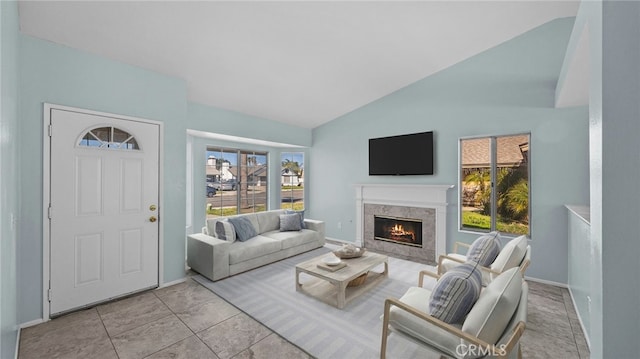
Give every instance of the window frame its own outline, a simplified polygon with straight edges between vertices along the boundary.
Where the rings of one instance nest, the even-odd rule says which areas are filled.
[[[237,168],[237,173],[234,177],[236,191],[235,200],[235,213],[224,215],[208,214],[208,208],[209,201],[205,200],[206,205],[204,209],[206,218],[211,218],[210,216],[226,217],[239,214],[250,213],[255,213],[269,210],[270,172],[270,166],[269,164],[271,152],[267,150],[260,150],[237,148],[227,146],[207,145],[205,148],[205,186],[208,186],[210,182],[207,173],[207,169],[209,158],[209,152],[213,152],[225,154],[232,154],[236,159],[236,164],[232,166]],[[264,156],[265,160],[264,166],[266,166],[265,177],[266,182],[264,198],[264,210],[255,210],[259,206],[255,204],[256,192],[254,187],[248,197],[243,197],[241,193],[241,187],[244,185],[238,180],[243,167],[247,167],[247,171],[251,167],[241,163],[242,155],[251,156]],[[242,210],[242,200],[253,200],[254,204],[252,212]],[[220,202],[220,206],[212,207],[212,209],[221,209],[225,208],[222,204],[223,200],[221,197]],[[215,192],[224,192],[222,187]],[[223,180],[219,177],[218,179],[222,185]],[[261,185],[263,181],[258,181]],[[250,186],[249,182],[245,185]],[[224,155],[222,160],[225,160]],[[208,195],[205,192],[205,197]]]
[[[304,165],[306,154],[304,151],[298,151],[288,150],[280,153],[280,158],[279,162],[280,168],[280,203],[279,205],[280,209],[287,209],[294,210],[294,203],[290,202],[291,205],[290,208],[284,208],[283,198],[283,192],[282,187],[286,184],[282,183],[283,172],[285,168],[283,165],[285,155],[289,155],[289,159],[293,162],[298,162],[294,161],[296,155],[302,155],[302,163],[298,163],[302,171],[302,181],[297,180],[299,186],[302,182],[302,198],[303,208],[298,210],[304,211],[306,208],[305,187],[306,183]],[[291,191],[292,195],[291,198],[293,198],[293,193],[294,189],[292,187]]]
[[[532,235],[532,213],[531,158],[531,138],[532,136],[530,132],[518,132],[505,134],[460,137],[458,140],[458,186],[458,231],[465,233],[482,234],[497,230],[498,222],[498,192],[496,189],[498,168],[498,139],[508,137],[527,136],[528,140],[526,154],[528,197],[527,214],[528,222],[527,224],[528,230],[526,235],[529,240]],[[491,190],[490,201],[490,228],[487,230],[482,230],[478,228],[464,227],[463,220],[463,191],[464,189],[462,185],[463,179],[463,140],[489,139],[490,144],[489,148],[490,154],[490,186]],[[507,236],[518,236],[523,235],[518,233],[500,232]]]

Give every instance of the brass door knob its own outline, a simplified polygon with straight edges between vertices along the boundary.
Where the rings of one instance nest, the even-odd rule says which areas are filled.
[[[150,222],[156,222],[157,220],[158,219],[154,216],[151,216],[149,219]]]
[[[155,205],[150,205],[149,210],[151,211],[155,211],[157,208],[157,206]]]

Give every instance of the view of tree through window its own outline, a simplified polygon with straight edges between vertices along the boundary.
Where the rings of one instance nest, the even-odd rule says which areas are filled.
[[[302,210],[304,209],[304,153],[300,152],[290,152],[288,153],[282,153],[281,158],[281,208],[285,209]]]
[[[529,134],[517,135],[474,138],[460,140],[461,168],[460,178],[461,228],[465,230],[486,231],[497,230],[504,233],[517,235],[530,234],[529,219],[530,215],[529,204],[529,180],[530,176],[529,165]]]
[[[232,149],[216,148],[207,148],[206,173],[206,185],[207,205],[206,209],[207,217],[227,216],[242,213],[258,212],[267,210],[268,176],[268,153]]]

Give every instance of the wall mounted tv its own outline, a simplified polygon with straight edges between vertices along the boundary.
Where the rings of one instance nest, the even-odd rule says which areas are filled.
[[[369,139],[369,175],[433,175],[433,165],[434,161],[433,132],[425,132],[402,135]]]

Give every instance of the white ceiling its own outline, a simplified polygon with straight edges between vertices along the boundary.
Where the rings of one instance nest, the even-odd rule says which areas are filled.
[[[580,1],[527,1],[513,0],[491,1],[349,1],[298,2],[187,1],[132,2],[128,1],[19,1],[20,25],[23,33],[186,80],[189,100],[195,102],[308,128],[314,128],[412,83],[556,18],[576,15]]]

